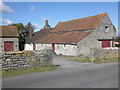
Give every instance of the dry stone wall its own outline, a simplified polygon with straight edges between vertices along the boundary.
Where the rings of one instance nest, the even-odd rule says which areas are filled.
[[[51,50],[44,50],[35,52],[37,51],[32,52],[27,52],[23,54],[19,54],[8,57],[4,57],[2,60],[2,66],[1,66],[3,70],[16,69],[20,68],[23,69],[27,69],[39,67],[45,66],[49,66],[52,65],[53,58],[52,55],[53,54]]]
[[[93,61],[97,59],[101,59],[114,58],[120,58],[119,51],[120,53],[120,49],[109,49],[111,48],[107,49],[103,49],[93,48],[90,50],[90,55],[89,56],[91,61]]]

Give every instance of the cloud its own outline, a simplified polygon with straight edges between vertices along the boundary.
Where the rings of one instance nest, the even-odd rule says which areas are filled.
[[[33,23],[31,24],[37,28],[34,30],[34,32],[39,31],[42,27],[39,25],[35,23]]]
[[[0,0],[0,12],[7,13],[12,13],[13,11],[10,7],[3,3],[2,0]]]
[[[30,5],[30,11],[34,12],[35,10],[35,6]]]
[[[42,17],[40,18],[44,21],[47,20],[46,17]]]
[[[0,22],[2,22],[4,24],[12,24],[12,21],[7,19],[2,19],[1,17]]]
[[[35,23],[33,23],[31,24],[35,26],[35,27],[40,29],[41,27],[41,26]]]

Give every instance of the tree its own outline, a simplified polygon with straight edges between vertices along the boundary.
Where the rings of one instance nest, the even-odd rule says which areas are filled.
[[[29,22],[28,24],[24,26],[22,23],[15,23],[8,25],[11,26],[16,26],[18,30],[19,36],[19,48],[20,50],[24,50],[24,45],[27,38],[29,38],[30,25],[31,27],[32,25],[32,29],[33,31],[37,28]]]
[[[27,30],[23,24],[21,23],[14,23],[9,25],[10,26],[16,26],[18,30],[19,36],[19,48],[20,50],[24,50],[25,38],[26,40],[25,36],[28,34],[26,32]]]
[[[113,24],[113,27],[116,33],[116,28]]]
[[[120,37],[116,37],[116,41],[120,41]]]
[[[18,30],[19,36],[19,42],[24,42],[25,40],[26,33],[26,29],[22,23],[17,23],[9,25],[12,26],[16,26]]]
[[[29,38],[30,26],[32,26],[33,33],[34,31],[37,27],[34,25],[33,26],[31,22],[27,22],[29,23],[26,25],[25,24],[26,31],[26,35],[27,33],[26,38],[26,39]]]

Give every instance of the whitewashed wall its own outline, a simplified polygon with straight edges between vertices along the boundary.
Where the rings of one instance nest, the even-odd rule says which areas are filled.
[[[40,50],[48,48],[48,49],[52,49],[52,44],[42,44],[38,43],[37,45],[36,43],[36,50]]]
[[[76,45],[72,45],[66,44],[68,45],[60,44],[55,44],[55,53],[59,55],[61,54],[64,55],[77,55],[77,46]],[[52,44],[36,44],[36,50],[40,50],[48,48],[48,49],[52,49]]]
[[[63,45],[65,44],[55,44],[55,50],[56,54],[69,55],[71,55],[76,56],[77,54],[77,46],[75,45],[71,45],[67,44]]]
[[[25,50],[33,50],[33,44],[32,43],[30,44],[25,44]]]

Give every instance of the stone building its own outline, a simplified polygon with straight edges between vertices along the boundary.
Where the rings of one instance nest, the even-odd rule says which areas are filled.
[[[83,54],[86,55],[90,53],[90,49],[93,48],[105,48],[112,47],[112,41],[115,36],[115,30],[111,21],[107,13],[102,13],[97,15],[86,17],[78,19],[61,22],[58,23],[50,32],[50,33],[40,38],[37,41],[35,45],[36,45],[36,50],[40,50],[45,48],[49,48],[53,49],[53,50],[56,54],[69,55],[79,55]]]
[[[17,28],[14,26],[0,26],[0,51],[19,51],[19,36]]]
[[[25,45],[25,50],[37,50],[36,47],[36,43],[39,39],[48,34],[49,34],[52,29],[48,23],[48,20],[45,20],[45,24],[44,28],[37,32],[33,33],[33,31],[31,27],[30,28],[29,38],[26,40]]]

